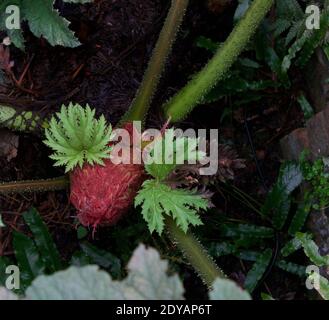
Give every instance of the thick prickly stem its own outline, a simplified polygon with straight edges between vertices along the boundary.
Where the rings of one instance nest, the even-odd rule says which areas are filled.
[[[261,22],[273,4],[275,0],[254,0],[251,5],[246,14],[239,22],[223,45],[218,50],[214,57],[210,60],[206,67],[199,72],[183,89],[164,105],[165,116],[168,118],[171,117],[173,122],[181,121],[192,111],[195,106],[201,102],[207,93],[215,86],[217,82],[224,78],[232,65],[246,46]]]

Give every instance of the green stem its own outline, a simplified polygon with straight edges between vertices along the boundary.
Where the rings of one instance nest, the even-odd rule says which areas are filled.
[[[183,120],[193,109],[197,105],[202,102],[203,99],[217,83],[218,81],[222,80],[238,57],[244,49],[267,13],[273,4],[275,0],[254,0],[243,18],[239,22],[223,45],[219,48],[217,52],[205,67],[181,90],[170,100],[163,107],[165,112],[165,116],[175,122]]]
[[[184,16],[189,0],[172,0],[172,4],[156,45],[151,59],[139,90],[129,110],[120,122],[132,121],[136,120],[137,121],[143,120],[149,108],[158,85],[161,76],[164,69],[167,58],[171,51],[172,46]]]
[[[19,181],[4,183],[0,183],[0,194],[22,193],[33,192],[39,192],[52,191],[66,189],[69,185],[69,181],[68,177],[64,176],[58,178],[42,180]]]
[[[203,280],[208,287],[210,288],[216,279],[216,278],[220,278],[225,277],[224,273],[220,270],[197,239],[194,236],[191,232],[184,233],[176,224],[171,217],[166,219],[166,226],[170,236],[172,240],[180,249]]]

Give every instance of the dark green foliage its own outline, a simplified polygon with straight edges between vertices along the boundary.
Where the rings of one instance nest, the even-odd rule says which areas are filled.
[[[314,115],[314,111],[313,108],[309,102],[306,98],[304,94],[301,94],[298,98],[297,100],[304,114],[304,117],[306,120],[310,118]]]
[[[257,285],[257,284],[262,277],[266,270],[271,260],[272,256],[272,250],[270,249],[266,249],[257,259],[252,268],[248,273],[245,282],[244,286],[249,292],[253,292]]]
[[[295,214],[294,214],[293,218],[289,227],[288,233],[292,236],[293,236],[302,229],[306,221],[312,207],[312,197],[310,192],[305,191],[303,199],[298,205],[298,207]]]
[[[44,262],[45,266],[49,272],[54,272],[60,270],[62,266],[62,264],[59,253],[46,226],[43,222],[40,216],[34,208],[31,208],[29,211],[23,214],[23,218],[31,230],[32,231],[34,240]]]
[[[20,270],[21,284],[23,290],[25,290],[37,276],[43,274],[45,271],[45,265],[37,248],[33,240],[28,237],[22,233],[14,232],[13,237],[13,243],[16,259]]]
[[[0,257],[0,285],[4,285],[6,278],[5,270],[7,265],[15,264],[19,265],[21,288],[18,293],[24,293],[25,290],[37,276],[45,274],[51,274],[60,270],[65,269],[67,265],[62,260],[55,244],[46,226],[36,209],[32,208],[23,214],[23,218],[32,232],[33,238],[19,232],[13,232],[13,245],[15,253],[16,262],[12,262],[5,257]],[[79,266],[84,266],[88,264],[96,264],[105,269],[115,278],[120,278],[122,275],[121,262],[117,257],[106,251],[98,248],[85,241],[80,243],[81,250],[75,252],[71,259],[71,264]]]
[[[277,181],[266,199],[264,206],[262,208],[262,212],[264,216],[272,215],[273,226],[277,229],[282,229],[285,223],[289,213],[291,203],[291,199],[290,194],[299,186],[303,179],[302,173],[298,164],[288,163],[282,167],[279,177]]]
[[[122,272],[121,267],[121,261],[117,257],[106,251],[98,248],[95,246],[87,242],[82,242],[80,245],[81,249],[84,254],[90,258],[91,263],[96,264],[109,271],[109,272],[114,278],[118,278],[120,277]]]
[[[293,191],[302,183],[303,177],[301,168],[298,163],[287,162],[282,166],[277,180],[268,194],[263,205],[257,205],[257,201],[254,201],[255,210],[265,222],[266,226],[237,222],[237,223],[224,219],[218,222],[217,231],[219,228],[220,241],[210,243],[210,253],[216,257],[221,257],[230,255],[249,262],[255,262],[247,274],[245,286],[251,292],[260,284],[264,277],[270,274],[273,269],[277,268],[301,277],[305,277],[305,267],[294,262],[290,255],[301,248],[301,243],[294,238],[296,232],[300,231],[303,227],[309,210],[309,198],[307,197],[301,201],[294,212],[291,204],[294,203]],[[292,219],[289,218],[292,212]]]

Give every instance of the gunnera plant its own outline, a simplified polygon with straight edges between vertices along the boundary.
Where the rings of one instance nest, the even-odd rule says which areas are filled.
[[[169,188],[161,179],[171,172],[167,168],[163,167],[156,171],[161,175],[156,174],[148,167],[146,171],[154,178],[146,180],[144,165],[112,165],[109,158],[111,145],[109,129],[101,120],[90,119],[88,124],[72,116],[76,123],[69,121],[72,106],[59,113],[59,120],[51,120],[49,127],[46,131],[47,138],[46,142],[55,152],[52,157],[58,165],[65,165],[70,174],[71,188],[71,201],[77,208],[80,221],[86,225],[113,224],[122,216],[133,203],[142,206],[142,213],[151,231],[155,230],[161,234],[163,229],[167,229],[168,233],[207,285],[211,286],[217,277],[223,277],[223,274],[189,230],[189,225],[197,225],[202,222],[195,212],[207,208],[206,200],[190,191]],[[223,78],[244,48],[271,7],[275,0],[254,0],[245,15],[238,23],[229,37],[210,61],[188,84],[163,106],[165,116],[173,122],[177,122],[185,118],[219,80]],[[171,48],[189,2],[188,0],[173,0],[167,17],[141,85],[129,111],[120,122],[120,126],[128,128],[133,120],[144,121]],[[103,132],[86,128],[99,126],[102,122]],[[75,106],[76,112],[84,113],[83,119],[87,118],[87,112]],[[91,134],[86,137],[82,131],[82,127]],[[170,203],[170,196],[177,200],[175,204]],[[6,185],[0,185],[0,191],[6,189]],[[153,207],[154,214],[149,213]]]

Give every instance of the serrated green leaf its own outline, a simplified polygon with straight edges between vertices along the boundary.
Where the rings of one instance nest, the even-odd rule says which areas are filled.
[[[195,138],[181,137],[176,137],[174,129],[167,129],[162,137],[159,137],[147,147],[149,151],[147,155],[147,160],[152,159],[153,163],[147,164],[145,166],[146,171],[156,179],[162,182],[179,164],[183,164],[186,160],[190,163],[194,163],[204,158],[205,154],[204,152],[197,150],[199,140]]]
[[[181,300],[183,297],[183,287],[180,280],[177,275],[171,276],[167,276],[168,262],[161,259],[157,251],[151,248],[146,249],[144,245],[140,245],[135,251],[128,265],[128,277],[122,281],[113,281],[107,273],[99,270],[98,266],[88,266],[80,268],[75,267],[71,267],[65,271],[58,272],[50,276],[39,276],[26,291],[26,298],[33,300],[138,300],[151,300],[155,299],[164,300]]]
[[[54,9],[53,5],[54,1],[52,0],[34,0],[27,3],[23,2],[24,17],[28,22],[30,28],[33,33],[38,37],[42,36],[47,39],[50,44],[54,46],[59,45],[70,47],[76,47],[80,45],[80,43],[69,28],[69,22],[64,18],[59,15],[58,11]]]
[[[33,208],[23,214],[23,218],[31,230],[34,236],[34,240],[46,267],[49,272],[54,272],[59,270],[62,268],[62,264],[59,253],[47,228],[37,211]]]
[[[177,225],[185,232],[186,232],[190,224],[191,226],[201,225],[202,223],[197,213],[201,209],[205,210],[208,205],[208,201],[188,190],[180,189],[172,189],[166,185],[154,180],[146,180],[135,199],[135,206],[142,205],[142,214],[149,227],[150,232],[157,231],[160,235],[164,228],[164,219],[166,214],[173,217]]]
[[[249,293],[238,286],[235,282],[228,279],[216,279],[216,280],[213,285],[213,289],[209,293],[210,300],[251,300],[251,297]]]
[[[65,166],[66,173],[72,170],[78,165],[81,169],[85,161],[91,165],[97,164],[104,165],[103,159],[110,159],[110,151],[113,149],[108,145],[113,137],[111,125],[107,125],[104,117],[102,116],[98,119],[94,118],[95,112],[88,105],[84,108],[79,105],[75,105],[71,103],[68,107],[62,106],[61,110],[50,121],[50,126],[45,131],[46,140],[43,142],[55,152],[49,157],[56,161],[54,166]]]
[[[253,292],[256,287],[258,283],[261,279],[269,264],[271,260],[272,256],[272,250],[270,249],[266,249],[258,258],[254,264],[252,268],[248,273],[245,282],[244,286],[249,292]]]

